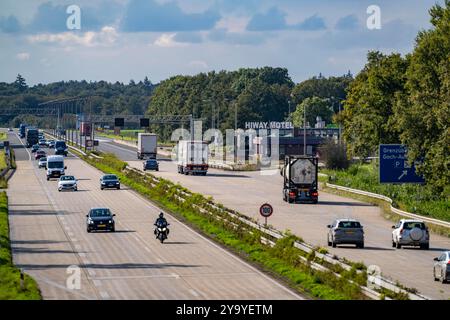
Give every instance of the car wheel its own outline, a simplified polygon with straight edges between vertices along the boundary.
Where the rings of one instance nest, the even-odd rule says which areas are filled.
[[[433,269],[433,275],[434,281],[439,281],[440,279],[436,277],[436,271],[434,267]]]
[[[103,186],[102,188],[101,186],[101,190],[104,190]]]
[[[47,181],[49,181],[49,177],[47,177]]]
[[[332,247],[335,248],[337,247],[337,245],[333,240],[332,242]]]
[[[357,245],[357,248],[359,248],[363,249],[364,247],[364,242],[360,243]]]
[[[327,238],[327,244],[328,246],[332,246],[332,242],[330,241],[328,237]]]
[[[112,232],[115,232],[115,227],[113,227],[109,230]]]
[[[392,240],[392,247],[395,248],[396,246],[396,244],[394,240]]]
[[[441,276],[440,280],[442,284],[445,284],[446,282],[446,280],[443,272],[441,272]]]
[[[420,247],[421,250],[428,250],[429,248],[429,244],[421,244]]]
[[[89,228],[87,228],[87,233],[91,233],[93,231]]]
[[[58,191],[61,192],[61,190],[62,189],[58,188]]]
[[[119,187],[118,185],[117,190],[120,190],[120,186]]]
[[[399,242],[396,242],[396,247],[397,249],[401,249],[401,245],[402,246]]]

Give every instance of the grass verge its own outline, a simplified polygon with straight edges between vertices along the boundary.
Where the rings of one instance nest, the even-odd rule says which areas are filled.
[[[250,227],[239,220],[232,218],[222,211],[208,209],[213,215],[207,213],[201,209],[206,207],[210,201],[199,194],[191,194],[183,203],[178,196],[180,191],[185,189],[167,180],[162,179],[156,184],[149,179],[150,175],[143,176],[135,172],[126,170],[126,163],[121,161],[111,154],[102,154],[102,160],[87,156],[82,158],[103,172],[117,174],[123,183],[153,202],[163,209],[170,212],[183,222],[259,267],[287,284],[298,292],[317,299],[333,300],[360,299],[365,298],[357,284],[348,282],[349,278],[358,283],[365,282],[366,274],[341,273],[342,277],[338,278],[331,272],[316,271],[302,261],[300,257],[303,253],[293,246],[296,237],[289,235],[277,241],[273,247],[261,243],[261,233],[257,230]]]
[[[36,281],[26,274],[24,276],[23,287],[21,287],[20,280],[20,270],[12,265],[12,259],[9,236],[8,211],[8,206],[7,197],[5,192],[0,192],[0,300],[38,300],[42,298]]]
[[[353,165],[347,170],[323,170],[322,172],[333,178],[331,183],[347,187],[384,195],[393,200],[393,206],[402,210],[413,213],[445,221],[450,221],[450,187],[440,194],[433,191],[431,187],[414,184],[395,185],[391,184],[380,184],[378,169],[375,164],[365,164],[363,165]]]

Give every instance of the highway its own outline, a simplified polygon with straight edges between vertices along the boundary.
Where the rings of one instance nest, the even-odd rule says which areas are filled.
[[[72,155],[66,158],[67,174],[75,175],[79,182],[79,192],[57,192],[57,180],[46,181],[45,170],[37,168],[36,161],[32,160],[15,133],[9,133],[9,138],[16,151],[17,170],[10,181],[8,191],[10,213],[9,217],[11,242],[14,263],[37,280],[45,299],[227,299],[271,299],[304,299],[247,263],[200,235],[171,216],[167,216],[171,230],[168,241],[161,245],[153,236],[153,223],[161,210],[125,186],[120,190],[100,190],[99,183],[101,172]],[[86,233],[85,216],[90,208],[108,206],[116,215],[116,233]],[[69,275],[67,271],[68,266],[78,266],[81,273],[81,289],[72,289],[66,286]]]
[[[367,265],[377,265],[381,270],[382,274],[410,288],[414,288],[426,296],[433,299],[450,299],[450,285],[433,281],[432,270],[434,262],[433,258],[438,257],[441,251],[450,250],[450,239],[442,236],[431,234],[430,250],[420,250],[416,248],[408,248],[396,249],[391,247],[391,227],[394,223],[384,218],[379,208],[369,204],[323,192],[319,196],[319,204],[315,205],[307,204],[288,204],[283,202],[281,194],[282,184],[282,177],[278,174],[271,176],[264,176],[257,172],[234,172],[210,169],[207,176],[185,176],[177,173],[176,164],[166,159],[160,158],[160,172],[151,172],[155,175],[178,183],[194,192],[213,197],[215,201],[250,217],[262,220],[258,212],[259,206],[268,201],[274,208],[274,213],[268,222],[280,231],[288,230],[301,237],[308,243],[318,246],[326,247],[327,225],[337,218],[351,218],[358,219],[365,228],[365,249],[357,249],[351,246],[327,249],[332,253],[356,262],[362,261]],[[134,167],[142,170],[142,161],[137,161],[135,148],[115,143],[106,138],[100,138],[99,150],[113,153]]]

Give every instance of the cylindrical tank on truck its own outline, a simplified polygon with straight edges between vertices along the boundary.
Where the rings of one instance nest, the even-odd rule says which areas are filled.
[[[318,203],[318,158],[309,156],[286,156],[282,173],[284,179],[283,186],[283,200],[290,203],[296,203],[307,202]]]

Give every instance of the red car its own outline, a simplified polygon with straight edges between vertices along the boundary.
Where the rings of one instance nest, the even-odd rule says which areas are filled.
[[[43,157],[46,157],[46,155],[45,151],[41,150],[37,150],[34,156],[36,161],[37,160],[38,160]]]

